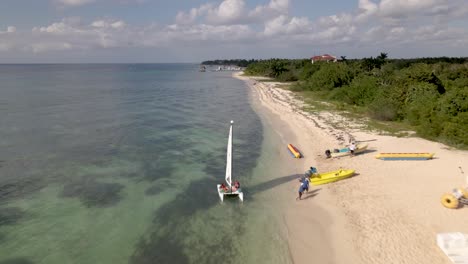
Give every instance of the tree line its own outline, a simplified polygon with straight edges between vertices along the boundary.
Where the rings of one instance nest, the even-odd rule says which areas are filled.
[[[248,60],[244,59],[218,59],[216,60],[210,60],[204,61],[200,64],[205,65],[221,65],[219,66],[226,65],[234,65],[240,67],[246,67],[251,64],[260,61],[258,60],[252,59]]]
[[[317,62],[313,63],[308,59],[297,60],[279,59],[260,60],[248,65],[245,71],[247,75],[265,76],[273,78],[279,81],[296,81],[292,86],[292,90],[317,92],[323,99],[361,107],[372,118],[385,121],[404,122],[411,125],[420,136],[454,146],[468,148],[468,58],[450,58],[446,57],[434,58],[399,59],[389,59],[385,52],[375,57],[359,59],[347,59],[343,55],[338,62]]]

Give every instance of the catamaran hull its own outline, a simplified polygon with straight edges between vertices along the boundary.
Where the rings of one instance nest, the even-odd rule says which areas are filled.
[[[238,197],[243,203],[243,192],[241,191],[228,192],[224,192],[221,188],[221,185],[219,184],[218,183],[217,188],[219,197],[222,202],[224,201],[225,196],[238,196]]]

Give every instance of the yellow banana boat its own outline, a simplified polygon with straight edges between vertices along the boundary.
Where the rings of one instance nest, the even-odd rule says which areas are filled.
[[[339,170],[318,174],[314,174],[310,176],[310,181],[312,185],[318,185],[325,184],[348,178],[354,175],[355,171],[356,170],[345,169],[341,169]]]
[[[386,160],[425,160],[432,159],[434,155],[434,153],[379,153],[376,157],[377,159]]]

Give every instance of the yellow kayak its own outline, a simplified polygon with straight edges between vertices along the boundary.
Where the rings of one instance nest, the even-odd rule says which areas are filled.
[[[355,172],[355,170],[345,169],[342,169],[338,170],[325,173],[315,174],[311,175],[310,178],[310,182],[314,185],[318,185],[325,184],[333,182],[347,178],[353,176]]]

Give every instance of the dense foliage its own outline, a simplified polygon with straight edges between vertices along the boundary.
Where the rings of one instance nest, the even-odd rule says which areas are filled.
[[[296,81],[292,88],[297,91],[317,91],[325,98],[347,104],[359,106],[365,109],[369,116],[379,120],[401,122],[405,122],[414,126],[419,135],[424,137],[460,147],[468,147],[468,58],[446,58],[388,59],[386,53],[381,53],[380,56],[360,59],[347,59],[343,56],[338,62],[319,62],[311,63],[310,59],[298,60],[276,59],[264,60],[249,64],[245,71],[246,75],[266,76],[274,78],[279,81]]]
[[[259,60],[249,59],[251,60],[241,59],[231,59],[229,60],[212,60],[204,61],[200,64],[205,65],[221,65],[219,66],[226,65],[233,65],[241,67],[246,67],[251,64],[258,61]]]

